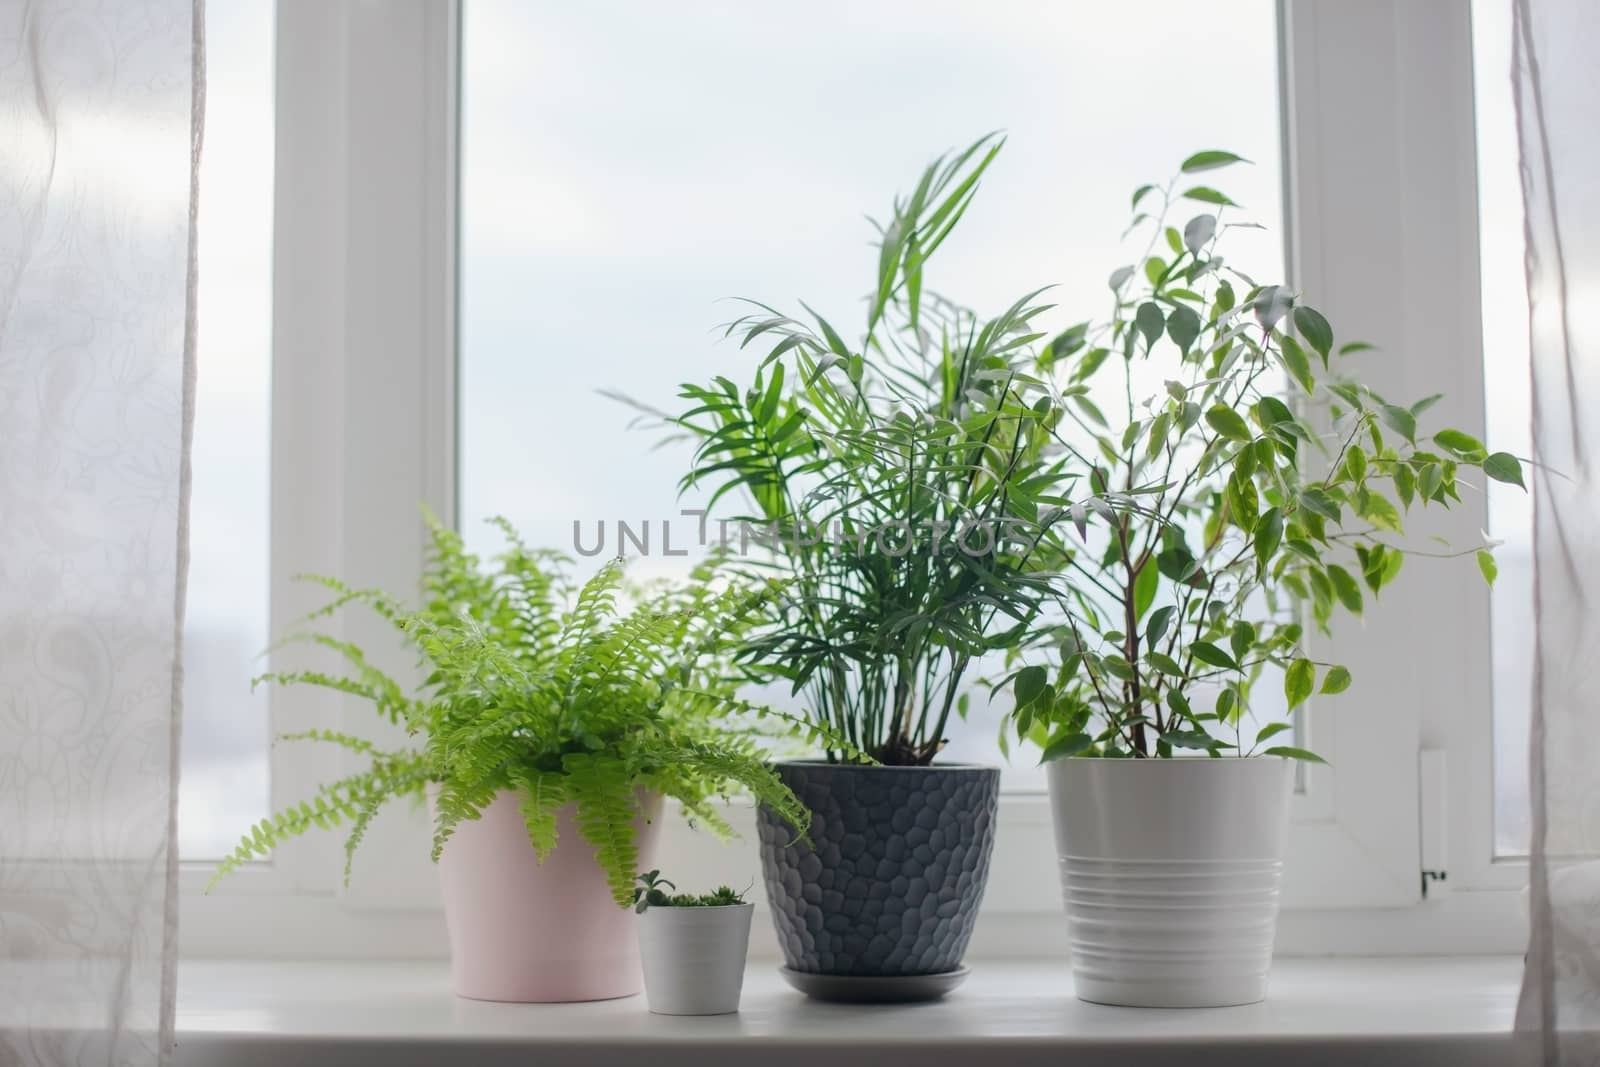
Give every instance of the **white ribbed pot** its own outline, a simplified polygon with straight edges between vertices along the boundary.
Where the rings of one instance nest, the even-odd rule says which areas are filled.
[[[650,1012],[672,1015],[714,1015],[738,1012],[753,912],[753,903],[718,907],[648,907],[639,918],[638,933],[646,993]]]
[[[1090,1002],[1145,1007],[1208,1007],[1253,1003],[1264,999],[1277,918],[1280,881],[1294,771],[1289,759],[1259,758],[1100,759],[1070,758],[1051,762],[1047,769],[1061,880],[1070,929],[1071,956],[1077,996]]]

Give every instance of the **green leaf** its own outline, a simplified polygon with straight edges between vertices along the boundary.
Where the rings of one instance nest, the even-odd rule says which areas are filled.
[[[1374,526],[1380,529],[1397,533],[1402,532],[1402,525],[1399,513],[1393,504],[1378,493],[1365,491],[1361,499],[1360,514]]]
[[[1057,759],[1070,757],[1086,750],[1093,744],[1093,740],[1087,733],[1073,732],[1056,737],[1045,746],[1041,754],[1040,763],[1046,763]]]
[[[1103,413],[1088,396],[1079,394],[1071,397],[1073,403],[1092,421],[1102,427],[1109,427],[1109,423]]]
[[[1476,558],[1479,569],[1484,579],[1488,585],[1492,586],[1497,578],[1498,572],[1497,563],[1492,553],[1487,550],[1479,550],[1476,554]]]
[[[1393,476],[1394,485],[1403,505],[1408,509],[1415,496],[1416,489],[1415,474],[1409,465],[1401,464],[1396,466]]]
[[[1253,530],[1258,520],[1259,495],[1251,478],[1235,473],[1228,479],[1225,497],[1231,522],[1248,532]]]
[[[1183,232],[1183,245],[1193,254],[1197,256],[1216,234],[1217,219],[1215,215],[1203,214],[1194,217],[1186,225]]]
[[[1344,478],[1354,483],[1359,483],[1365,479],[1368,466],[1367,455],[1362,447],[1351,447],[1346,454],[1342,473]]]
[[[1152,648],[1158,644],[1167,631],[1169,625],[1175,613],[1175,607],[1169,605],[1158,609],[1151,615],[1146,634],[1146,648]]]
[[[1186,697],[1177,688],[1170,688],[1167,693],[1165,699],[1168,706],[1175,715],[1187,718],[1192,717],[1192,710]]]
[[[1151,301],[1147,301],[1138,308],[1136,315],[1136,326],[1145,340],[1147,348],[1152,345],[1161,337],[1165,327],[1165,317],[1158,305]]]
[[[1134,676],[1133,667],[1119,655],[1108,655],[1100,658],[1100,667],[1106,673],[1120,680],[1129,680]]]
[[[1145,196],[1156,188],[1153,184],[1146,184],[1138,187],[1132,195],[1130,210],[1136,210],[1140,202]]]
[[[1419,415],[1443,398],[1443,393],[1435,393],[1418,401],[1410,406],[1409,410],[1414,415]]]
[[[1434,499],[1440,491],[1443,481],[1443,469],[1438,463],[1428,463],[1421,468],[1418,474],[1418,488],[1421,495],[1425,500]]]
[[[1158,672],[1176,678],[1182,677],[1183,673],[1180,665],[1170,657],[1163,653],[1155,651],[1147,651],[1145,658]]]
[[[1290,746],[1279,746],[1265,749],[1263,754],[1322,764],[1326,764],[1326,760],[1314,753],[1304,749]]]
[[[1167,319],[1166,324],[1167,333],[1183,353],[1187,355],[1201,331],[1202,327],[1201,319],[1196,311],[1186,306],[1181,306],[1174,309]]]
[[[1308,699],[1314,689],[1315,667],[1309,659],[1300,658],[1294,660],[1286,671],[1284,678],[1284,690],[1291,710],[1297,707]]]
[[[1161,575],[1157,566],[1152,566],[1148,563],[1140,570],[1134,586],[1134,597],[1135,619],[1142,619],[1154,600],[1158,590]]]
[[[1263,512],[1257,520],[1253,531],[1254,543],[1254,551],[1260,570],[1264,572],[1278,548],[1281,541],[1283,526],[1280,508],[1272,507]]]
[[[1301,506],[1312,513],[1332,521],[1340,521],[1340,511],[1337,503],[1322,490],[1314,488],[1310,488],[1302,491],[1299,498]]]
[[[1485,475],[1497,481],[1516,485],[1525,489],[1520,462],[1508,452],[1497,452],[1487,456],[1482,466]]]
[[[1485,449],[1477,439],[1461,431],[1453,429],[1446,429],[1435,434],[1433,440],[1444,449],[1461,458],[1475,460],[1485,455]]]
[[[1113,271],[1108,280],[1109,287],[1114,291],[1120,291],[1127,282],[1133,275],[1135,269],[1131,266],[1123,266]]]
[[[1257,320],[1264,329],[1272,329],[1291,311],[1293,304],[1292,293],[1285,286],[1271,285],[1262,288],[1250,303],[1254,307]],[[1285,335],[1279,341],[1293,341]]]
[[[1184,161],[1181,167],[1182,173],[1195,173],[1227,166],[1236,163],[1249,161],[1233,153],[1219,150],[1206,150],[1194,154]]]
[[[1362,611],[1363,599],[1359,584],[1349,572],[1339,565],[1330,565],[1327,569],[1328,577],[1332,583],[1335,594],[1342,605],[1353,614],[1360,615]]]
[[[1315,392],[1315,380],[1311,372],[1309,360],[1301,346],[1290,337],[1283,336],[1279,344],[1278,355],[1286,370],[1308,395]]]
[[[1379,409],[1380,414],[1386,424],[1399,433],[1409,442],[1415,443],[1416,421],[1414,414],[1409,410],[1390,404],[1382,404]]]
[[[1185,191],[1182,196],[1188,199],[1219,206],[1238,206],[1236,202],[1216,189],[1205,186],[1196,186]]]
[[[1230,648],[1236,661],[1243,662],[1245,658],[1245,654],[1254,644],[1256,640],[1256,631],[1254,626],[1247,621],[1239,620],[1234,623],[1230,635]]]
[[[1325,318],[1313,308],[1306,306],[1296,306],[1293,311],[1293,320],[1301,335],[1321,357],[1326,368],[1333,341],[1333,335],[1331,327]]]
[[[1191,553],[1186,548],[1178,547],[1163,551],[1157,555],[1157,566],[1161,574],[1175,582],[1187,580],[1195,571],[1195,561]]]
[[[1208,750],[1214,746],[1216,742],[1207,734],[1202,731],[1168,731],[1160,734],[1160,740],[1176,748],[1195,750]]]
[[[1321,563],[1320,557],[1314,545],[1302,538],[1292,537],[1285,542],[1287,548],[1307,561],[1313,563]]]
[[[1253,437],[1245,420],[1231,408],[1219,403],[1208,410],[1205,415],[1206,422],[1223,437],[1240,441],[1251,441]]]
[[[1013,684],[1016,705],[1019,709],[1032,703],[1045,691],[1048,675],[1044,666],[1029,666],[1019,672]]]
[[[1197,661],[1216,667],[1232,670],[1239,670],[1239,665],[1235,660],[1220,648],[1210,642],[1195,642],[1190,647],[1190,652]]]
[[[1334,695],[1345,691],[1351,685],[1351,675],[1348,669],[1342,666],[1335,666],[1330,668],[1325,676],[1320,690],[1322,694]]]
[[[1231,722],[1235,720],[1240,709],[1235,689],[1230,687],[1223,689],[1218,695],[1215,706],[1214,713],[1220,722]]]
[[[1255,745],[1259,745],[1268,739],[1282,732],[1292,729],[1292,724],[1280,721],[1271,723],[1262,728],[1258,733],[1255,740]]]

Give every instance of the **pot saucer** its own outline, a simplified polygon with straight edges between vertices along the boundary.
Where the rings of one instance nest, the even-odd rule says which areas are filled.
[[[970,974],[969,968],[964,966],[952,971],[925,975],[845,976],[800,972],[781,966],[778,971],[789,985],[810,997],[824,1001],[847,1003],[907,1003],[933,1001],[941,998],[961,984]]]

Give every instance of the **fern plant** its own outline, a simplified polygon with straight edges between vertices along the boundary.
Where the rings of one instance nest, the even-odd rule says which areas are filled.
[[[344,661],[343,673],[303,670],[265,674],[256,683],[320,686],[367,699],[381,717],[419,740],[418,746],[392,751],[340,732],[316,730],[288,738],[338,745],[370,761],[366,770],[324,786],[313,798],[258,823],[219,866],[211,884],[299,833],[347,825],[345,879],[366,828],[383,804],[433,790],[433,857],[436,861],[457,826],[478,816],[503,790],[516,792],[530,842],[542,860],[557,844],[558,811],[572,803],[578,831],[593,847],[617,904],[630,905],[638,858],[636,828],[642,790],[677,799],[689,817],[724,835],[732,832],[711,801],[736,789],[746,790],[803,834],[811,816],[768,766],[767,737],[798,735],[810,743],[827,743],[815,725],[736,698],[743,676],[731,659],[738,640],[774,593],[770,586],[723,580],[714,561],[701,566],[689,584],[641,590],[638,606],[625,609],[623,561],[611,561],[579,589],[574,587],[564,556],[525,547],[507,521],[496,519],[510,546],[486,568],[453,531],[434,523],[423,607],[412,611],[380,591],[354,589],[335,579],[314,577],[334,598],[307,621],[325,619],[348,605],[365,606],[393,625],[419,654],[427,678],[414,693],[372,664],[360,648],[313,629],[293,634],[286,640],[327,648]]]

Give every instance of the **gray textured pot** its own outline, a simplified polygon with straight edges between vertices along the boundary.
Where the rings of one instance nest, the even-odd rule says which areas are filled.
[[[969,943],[989,871],[1001,774],[997,767],[952,764],[927,767],[846,766],[817,761],[786,761],[775,765],[780,776],[814,814],[809,843],[795,842],[793,830],[768,810],[761,810],[758,823],[764,877],[777,933],[788,968],[798,972],[858,977],[925,975],[956,971]]]

